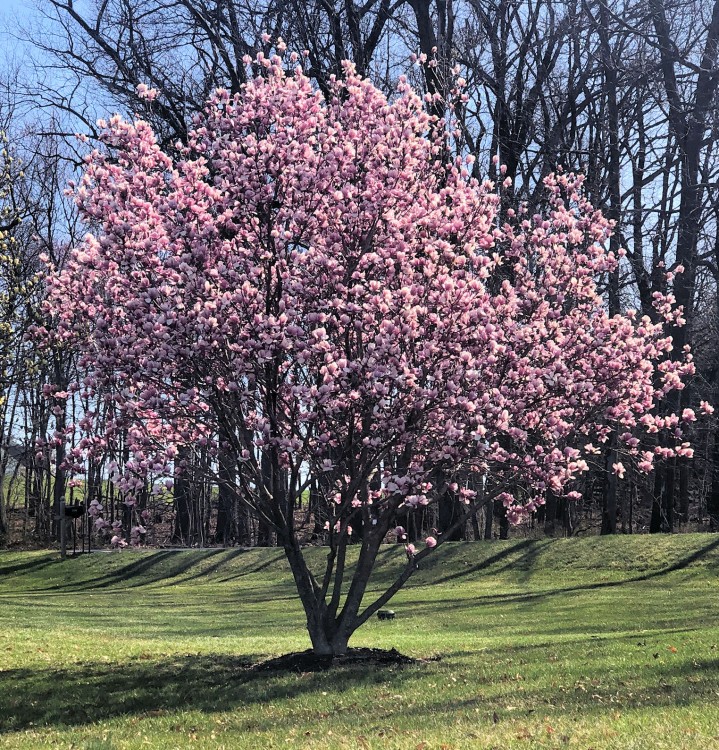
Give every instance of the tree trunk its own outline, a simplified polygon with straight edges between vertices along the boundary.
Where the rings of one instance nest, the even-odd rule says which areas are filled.
[[[53,487],[53,510],[52,512],[54,535],[59,542],[62,522],[60,518],[61,502],[65,500],[66,477],[66,473],[65,469],[61,467],[65,460],[65,445],[63,441],[55,448],[55,473]],[[61,415],[58,415],[56,422],[56,430],[61,433],[64,429],[66,423],[64,410]]]
[[[4,541],[9,532],[6,509],[6,504],[4,494],[1,490],[0,492],[0,545]]]
[[[482,538],[478,519],[477,514],[473,515],[471,520],[472,528],[472,532],[474,541],[480,541]]]
[[[335,537],[333,546],[329,547],[328,560],[323,583],[319,583],[309,571],[296,536],[278,529],[278,537],[285,551],[306,616],[306,624],[314,653],[319,656],[330,657],[345,654],[352,634],[385,602],[398,590],[416,568],[410,564],[406,567],[403,576],[378,599],[361,611],[367,587],[381,544],[389,529],[391,514],[387,514],[381,522],[375,525],[367,523],[356,563],[351,567],[351,578],[347,588],[345,578],[350,576],[345,565],[345,554],[349,540],[348,536]]]
[[[500,504],[500,529],[499,536],[500,540],[507,540],[509,537],[509,522],[507,516],[506,509],[503,504]]]
[[[189,474],[190,453],[187,447],[178,448],[177,462],[182,465],[177,468],[174,479],[174,503],[175,515],[173,531],[171,541],[176,544],[190,545],[192,540],[192,492]]]
[[[687,524],[689,521],[689,507],[690,497],[689,493],[690,481],[690,467],[687,459],[682,457],[677,459],[679,474],[679,509],[678,518],[679,524]]]
[[[565,536],[569,537],[572,536],[574,529],[573,507],[574,501],[567,499],[563,499],[561,505],[561,515],[563,522]]]
[[[131,529],[133,521],[133,506],[123,502],[122,507],[122,528],[125,541],[129,543],[131,538]]]
[[[233,506],[234,500],[234,493],[226,486],[223,483],[218,489],[218,508],[214,538],[215,543],[226,546],[232,542],[235,537],[234,528],[235,515]]]
[[[438,531],[443,534],[448,541],[460,541],[464,539],[464,529],[460,527],[453,530],[449,536],[446,535],[447,530],[451,528],[455,522],[463,513],[462,506],[456,494],[450,490],[448,488],[438,500],[437,505],[437,519]],[[434,479],[435,487],[441,487],[446,483],[446,478],[439,470],[435,475]]]
[[[650,524],[650,533],[659,533],[662,529],[662,504],[663,486],[662,475],[665,468],[661,466],[657,466],[654,471],[654,481],[653,492],[651,493],[652,509]]]
[[[248,547],[252,546],[252,523],[249,509],[242,504],[238,502],[234,504],[234,521],[237,537],[237,543],[243,547]]]
[[[269,492],[274,492],[276,485],[273,469],[272,461],[272,457],[269,450],[263,450],[260,463],[263,483]],[[272,529],[269,523],[263,518],[260,515],[257,520],[257,532],[256,545],[260,547],[268,547],[273,546],[274,542]]]
[[[258,521],[257,532],[256,546],[261,547],[269,547],[274,546],[274,540],[271,526],[263,519],[259,517]]]
[[[557,498],[555,494],[550,491],[547,491],[544,508],[544,533],[549,537],[555,536],[556,530],[557,508]]]
[[[662,496],[662,524],[661,531],[665,533],[673,533],[675,515],[674,511],[675,507],[676,465],[676,460],[674,459],[670,462],[668,462],[665,468],[666,474],[666,480],[664,486],[664,492]]]
[[[719,531],[719,420],[714,427],[712,454],[712,477],[710,493],[707,499],[707,512],[709,519],[709,529],[714,532]]]
[[[225,439],[227,445],[223,445],[223,440],[221,435],[221,446],[219,456],[218,509],[214,539],[215,543],[219,543],[225,546],[236,538],[235,518],[236,518],[235,506],[237,502],[236,490],[237,470],[237,463],[229,440]]]
[[[617,499],[618,485],[617,476],[611,465],[618,461],[616,450],[616,438],[613,436],[610,450],[607,452],[607,477],[603,493],[603,505],[601,535],[616,534],[617,516]]]
[[[490,541],[492,540],[494,513],[494,501],[490,501],[484,505],[484,511],[485,515],[484,520],[484,539]]]

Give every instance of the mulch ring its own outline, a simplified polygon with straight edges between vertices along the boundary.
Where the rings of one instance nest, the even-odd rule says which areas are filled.
[[[349,648],[346,654],[339,656],[330,656],[317,655],[311,650],[300,652],[294,652],[260,662],[254,666],[253,671],[260,672],[272,671],[279,672],[295,672],[299,673],[324,671],[332,667],[343,666],[368,665],[377,666],[403,666],[420,663],[422,661],[403,655],[395,649],[388,650],[369,648]]]

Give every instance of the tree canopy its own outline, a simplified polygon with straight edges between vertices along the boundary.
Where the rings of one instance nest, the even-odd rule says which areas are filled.
[[[693,368],[690,355],[673,357],[664,324],[682,322],[671,296],[655,294],[656,318],[608,313],[598,286],[619,260],[607,247],[612,225],[583,197],[581,176],[558,173],[546,178],[546,211],[538,216],[502,203],[502,185],[472,179],[472,156],[446,159],[444,128],[403,78],[391,100],[346,63],[343,77],[332,79],[328,95],[318,91],[301,69],[285,70],[297,56],[264,56],[245,60],[259,71],[234,94],[218,89],[175,157],[163,152],[148,122],[115,117],[106,124],[103,150],[93,150],[74,194],[91,232],[50,280],[46,309],[57,328],[35,332],[79,346],[84,380],[70,386],[91,404],[79,425],[85,436],[68,454],[79,471],[86,455],[102,456],[122,437],[130,453],[118,481],[125,492],[141,491],[148,477],[181,477],[183,447],[198,443],[208,447],[215,481],[230,485],[242,503],[273,528],[292,568],[317,653],[343,653],[353,631],[380,608],[444,537],[431,535],[421,548],[407,544],[407,564],[394,585],[372,603],[362,602],[379,547],[401,518],[454,492],[466,509],[461,522],[492,498],[501,500],[514,520],[541,504],[547,492],[568,494],[600,445],[616,432],[619,456],[650,472],[655,456],[690,455],[680,426],[695,414],[653,416],[657,400],[681,387]],[[293,510],[313,479],[329,505],[326,570],[310,572],[303,555]],[[346,547],[361,525],[359,560],[347,570]],[[639,444],[638,432],[662,430],[663,438],[653,451]],[[48,396],[62,402],[68,391],[48,389]],[[620,476],[626,468],[619,459],[612,468]]]

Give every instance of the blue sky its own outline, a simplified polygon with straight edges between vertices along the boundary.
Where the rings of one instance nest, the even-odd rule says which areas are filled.
[[[0,0],[0,13],[3,17],[10,16],[16,16],[25,13],[34,15],[36,11],[36,3],[32,0]]]
[[[7,52],[13,49],[16,43],[13,38],[17,31],[17,26],[25,21],[37,18],[38,14],[37,6],[35,0],[0,0],[0,45]]]

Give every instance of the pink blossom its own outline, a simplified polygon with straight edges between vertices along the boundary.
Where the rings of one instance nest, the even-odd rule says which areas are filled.
[[[436,538],[432,536],[428,536],[425,540],[425,544],[428,548],[432,549],[437,546],[437,542]]]
[[[150,102],[157,98],[158,94],[157,89],[151,88],[146,85],[146,84],[142,83],[137,85],[136,92],[139,98],[144,100]]]
[[[447,487],[430,484],[439,466],[448,478],[490,476],[510,521],[521,523],[548,490],[561,495],[588,466],[586,458],[614,435],[629,435],[621,450],[637,455],[641,431],[663,434],[656,456],[690,455],[677,415],[653,416],[660,399],[683,386],[695,370],[690,351],[672,357],[667,327],[683,323],[673,294],[654,294],[655,318],[608,313],[599,281],[617,268],[618,259],[607,250],[613,225],[587,201],[581,174],[555,173],[544,179],[546,211],[531,217],[525,205],[514,216],[503,212],[501,190],[492,181],[477,182],[462,161],[443,163],[444,132],[404,78],[390,99],[348,64],[323,94],[300,69],[288,73],[280,57],[257,54],[254,74],[235,93],[218,89],[175,152],[167,154],[149,122],[113,116],[104,126],[103,147],[92,152],[73,194],[90,231],[60,269],[48,266],[42,339],[77,350],[85,377],[79,393],[100,415],[74,427],[85,442],[68,450],[74,474],[85,458],[103,459],[122,434],[128,459],[111,469],[113,481],[126,498],[138,498],[151,477],[171,488],[189,469],[186,453],[201,447],[215,471],[230,434],[239,465],[238,499],[246,507],[261,511],[288,539],[296,532],[287,519],[288,495],[267,485],[267,466],[287,477],[289,499],[302,497],[309,472],[329,517],[317,516],[336,544],[346,544],[348,523],[365,510],[382,536],[402,517],[439,501]],[[71,440],[65,428],[48,437],[47,451]],[[368,544],[358,554],[376,554],[377,544]],[[316,591],[311,580],[300,591]]]

